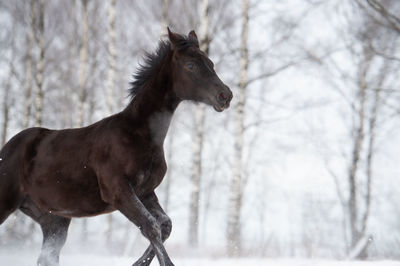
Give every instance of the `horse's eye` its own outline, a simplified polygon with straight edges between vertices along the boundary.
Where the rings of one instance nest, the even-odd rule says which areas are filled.
[[[193,70],[194,68],[194,64],[191,62],[190,62],[186,64],[186,66],[189,70]]]

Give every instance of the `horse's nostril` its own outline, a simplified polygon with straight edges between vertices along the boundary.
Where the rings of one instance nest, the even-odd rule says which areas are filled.
[[[227,99],[227,97],[222,91],[220,94],[220,99],[225,100]]]

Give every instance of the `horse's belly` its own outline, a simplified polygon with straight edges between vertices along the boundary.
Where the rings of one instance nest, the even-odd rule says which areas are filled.
[[[31,196],[32,198],[37,204],[41,210],[50,212],[60,216],[73,217],[79,217],[92,216],[113,211],[114,209],[102,200],[100,194],[94,192],[86,194],[58,188],[43,187],[37,189]]]
[[[60,216],[73,217],[77,217],[92,216],[113,211],[113,208],[102,200],[96,177],[91,175],[77,178],[67,178],[59,176],[51,176],[48,173],[33,179],[34,184],[28,193],[41,210],[50,212]]]

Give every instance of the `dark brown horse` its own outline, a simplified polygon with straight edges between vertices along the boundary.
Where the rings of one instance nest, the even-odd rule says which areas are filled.
[[[173,114],[181,100],[189,100],[206,103],[219,112],[228,107],[232,97],[231,91],[219,78],[214,70],[212,61],[200,50],[196,34],[193,30],[186,37],[168,30],[169,41],[161,41],[156,53],[147,55],[145,63],[136,74],[131,89],[132,100],[124,110],[87,127],[61,130],[51,130],[43,128],[32,128],[24,130],[12,138],[3,148],[0,153],[0,224],[13,212],[18,208],[40,224],[43,234],[42,250],[38,260],[39,266],[53,266],[58,265],[60,251],[66,240],[68,227],[72,217],[81,217],[97,215],[118,210],[138,227],[151,244],[142,256],[134,265],[149,265],[155,254],[161,266],[169,266],[173,265],[163,245],[171,231],[171,221],[160,206],[154,191],[162,180],[167,168],[164,158],[163,143]]]

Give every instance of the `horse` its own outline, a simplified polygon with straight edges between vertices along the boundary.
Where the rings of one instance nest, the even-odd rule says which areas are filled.
[[[55,130],[39,127],[25,129],[10,139],[0,151],[0,225],[13,212],[18,209],[30,217],[40,225],[43,235],[42,248],[37,262],[38,266],[58,266],[60,251],[65,243],[71,218],[93,216],[118,211],[133,223],[150,242],[149,246],[134,266],[148,266],[156,255],[161,266],[174,266],[163,244],[171,233],[172,222],[160,205],[154,190],[162,181],[167,169],[164,156],[163,145],[174,111],[182,101],[202,102],[213,107],[219,113],[229,107],[233,95],[228,86],[223,83],[215,72],[213,63],[204,52],[200,50],[197,35],[193,30],[187,35],[176,34],[168,28],[167,38],[160,41],[155,52],[146,54],[143,63],[134,75],[129,92],[131,101],[121,112],[114,114],[86,127]]]

